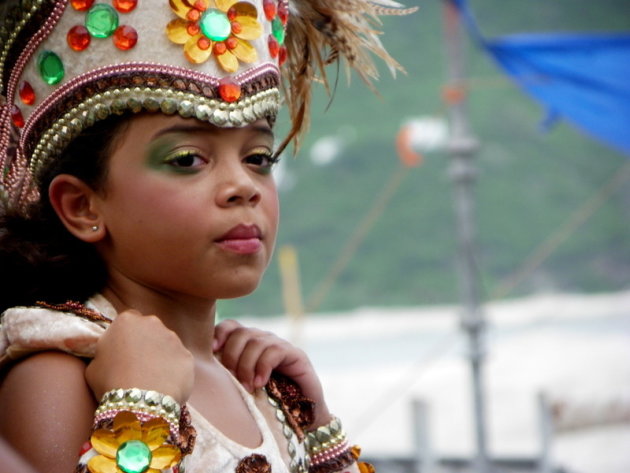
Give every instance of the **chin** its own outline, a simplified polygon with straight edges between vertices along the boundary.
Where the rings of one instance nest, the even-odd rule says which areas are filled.
[[[231,287],[223,287],[219,299],[233,299],[246,296],[254,292],[260,283],[260,279],[250,282],[241,280],[239,284]]]

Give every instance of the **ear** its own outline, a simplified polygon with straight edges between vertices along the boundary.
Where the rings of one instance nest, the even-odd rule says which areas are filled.
[[[74,176],[66,174],[60,174],[53,179],[49,187],[49,199],[56,213],[68,231],[81,240],[91,243],[97,242],[103,239],[106,231],[102,222],[97,206],[98,196],[94,190],[80,179]]]

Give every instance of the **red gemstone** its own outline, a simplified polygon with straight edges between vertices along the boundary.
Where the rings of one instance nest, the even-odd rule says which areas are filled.
[[[218,42],[214,44],[213,50],[214,54],[218,56],[223,54],[226,52],[227,48],[225,43],[223,42]]]
[[[280,47],[278,42],[274,36],[273,35],[269,35],[268,40],[268,45],[269,51],[272,57],[274,58],[278,57]]]
[[[288,53],[286,47],[282,46],[279,51],[279,65],[281,66],[286,62],[288,55]]]
[[[197,0],[194,4],[194,8],[195,8],[200,11],[205,11],[208,7],[207,1],[205,0]]]
[[[187,26],[187,31],[191,36],[195,36],[200,33],[200,28],[199,24],[194,22],[190,22]]]
[[[242,25],[238,22],[237,21],[233,21],[232,23],[231,21],[231,30],[233,34],[237,34],[241,33],[242,29]]]
[[[219,93],[222,99],[226,102],[232,103],[236,101],[240,98],[241,94],[241,88],[239,84],[229,77],[224,77],[226,78],[221,79],[219,85]]]
[[[115,9],[122,13],[127,13],[133,11],[136,7],[138,3],[138,0],[113,0],[113,5]]]
[[[231,50],[235,49],[238,45],[238,40],[234,37],[230,37],[225,40],[225,41],[227,48]]]
[[[79,456],[81,456],[88,452],[88,451],[92,449],[92,446],[90,442],[89,441],[85,441],[83,444],[79,453]]]
[[[206,50],[209,49],[212,44],[210,40],[209,39],[205,37],[200,37],[197,42],[197,46],[202,50]]]
[[[91,37],[86,27],[82,25],[76,25],[69,30],[67,34],[67,40],[68,44],[73,50],[78,51],[82,51],[86,49],[89,45],[91,41]]]
[[[138,33],[132,26],[123,25],[118,27],[115,31],[113,35],[113,41],[115,45],[118,49],[124,50],[128,50],[133,48],[136,44],[138,40]]]
[[[11,109],[11,116],[13,123],[16,127],[20,128],[24,127],[25,123],[23,116],[19,108],[15,105],[13,105]]]
[[[32,105],[35,101],[36,96],[34,91],[31,85],[28,81],[25,81],[20,84],[19,90],[19,94],[20,98],[25,105]]]
[[[287,22],[288,22],[289,12],[287,3],[285,1],[281,0],[279,5],[278,8],[278,15],[282,23],[282,24],[286,26]]]
[[[263,0],[263,7],[265,15],[268,21],[272,21],[275,17],[277,12],[277,9],[276,4],[274,0]]]
[[[199,20],[200,16],[201,15],[199,10],[193,9],[191,9],[187,14],[187,19],[195,22]]]
[[[235,20],[235,19],[238,15],[238,11],[233,7],[232,7],[228,9],[227,14],[228,19],[231,21]]]
[[[85,11],[89,9],[93,4],[95,0],[71,0],[70,2],[73,8],[78,11]]]

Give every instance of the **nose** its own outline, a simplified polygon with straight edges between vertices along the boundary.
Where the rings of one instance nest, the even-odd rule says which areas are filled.
[[[255,206],[261,201],[261,193],[257,183],[248,170],[239,164],[226,166],[222,174],[220,186],[216,195],[218,206],[227,207],[238,205],[248,205]]]

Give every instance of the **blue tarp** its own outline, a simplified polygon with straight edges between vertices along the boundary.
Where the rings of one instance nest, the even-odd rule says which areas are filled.
[[[518,34],[489,39],[482,36],[464,0],[452,0],[460,9],[470,32],[508,74],[529,94],[544,105],[548,111],[547,123],[559,118],[565,118],[604,143],[630,156],[630,32],[604,34],[584,33],[542,33]]]

